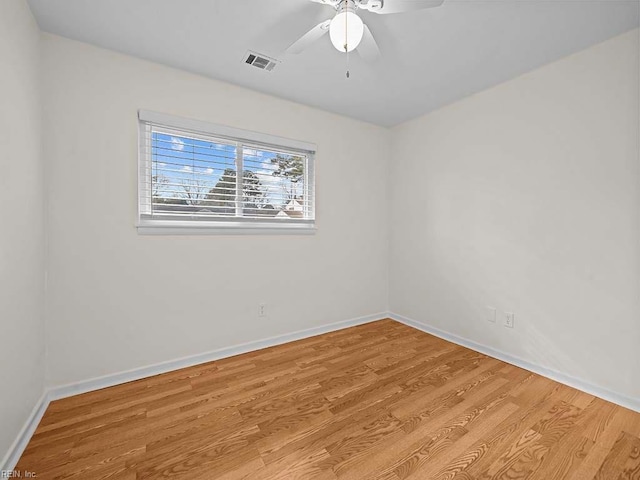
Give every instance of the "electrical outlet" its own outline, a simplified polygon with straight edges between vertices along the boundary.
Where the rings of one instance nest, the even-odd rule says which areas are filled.
[[[492,323],[496,323],[496,308],[487,305],[486,310],[486,320]]]
[[[514,328],[515,314],[512,312],[505,312],[505,315],[504,326],[510,328]]]
[[[258,316],[261,317],[266,317],[267,315],[267,305],[265,304],[259,304],[258,312]]]

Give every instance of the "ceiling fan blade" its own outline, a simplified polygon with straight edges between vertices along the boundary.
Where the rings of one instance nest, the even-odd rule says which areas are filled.
[[[331,6],[334,7],[341,1],[339,0],[309,0],[315,3],[318,3]]]
[[[441,6],[445,0],[368,0],[367,4],[361,5],[362,8],[378,14],[390,14],[407,12],[437,7]]]
[[[367,25],[364,25],[364,34],[360,44],[357,48],[358,53],[364,60],[368,62],[372,62],[376,60],[380,57],[380,51],[378,46],[370,30]]]
[[[327,33],[328,33],[331,20],[327,20],[317,25],[290,46],[286,51],[286,53],[293,54],[298,54],[300,53]]]

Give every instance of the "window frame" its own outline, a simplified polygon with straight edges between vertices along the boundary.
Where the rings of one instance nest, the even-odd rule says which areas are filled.
[[[138,110],[138,148],[137,215],[136,227],[139,234],[169,235],[248,234],[314,234],[316,230],[315,221],[315,162],[316,148],[315,144],[257,132],[145,110]],[[263,148],[285,153],[304,155],[306,159],[304,181],[304,190],[310,200],[306,207],[306,217],[302,219],[282,219],[268,218],[260,219],[238,216],[225,218],[219,217],[211,220],[205,219],[178,219],[174,220],[151,218],[143,205],[150,209],[152,194],[152,184],[150,180],[152,173],[152,149],[148,142],[150,131],[153,126],[187,136],[209,140],[213,137],[223,141],[233,143],[242,152],[244,148]],[[242,179],[242,160],[236,154],[236,171],[241,173],[235,177]]]

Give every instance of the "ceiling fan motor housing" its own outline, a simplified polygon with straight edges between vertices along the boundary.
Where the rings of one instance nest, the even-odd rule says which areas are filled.
[[[341,13],[346,11],[355,12],[358,7],[356,0],[341,0],[339,4],[336,7],[337,13]]]

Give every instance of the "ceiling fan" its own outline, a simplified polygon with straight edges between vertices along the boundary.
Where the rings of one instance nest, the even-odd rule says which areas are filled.
[[[285,52],[297,55],[328,33],[332,43],[337,50],[344,53],[350,52],[357,48],[358,53],[367,61],[374,61],[379,57],[380,53],[378,46],[370,30],[363,22],[358,13],[359,9],[378,14],[390,14],[401,13],[440,6],[445,0],[309,0],[315,3],[319,3],[330,6],[336,10],[335,16],[331,19],[322,22],[314,27],[289,47]]]

